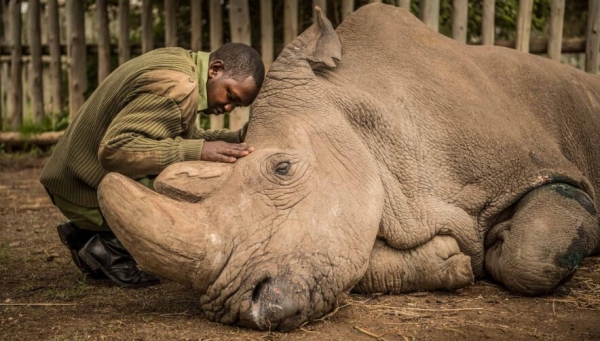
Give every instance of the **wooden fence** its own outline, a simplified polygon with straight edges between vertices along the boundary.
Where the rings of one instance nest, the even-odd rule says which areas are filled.
[[[118,64],[124,63],[134,55],[149,51],[156,47],[185,45],[194,50],[214,50],[223,43],[223,3],[219,0],[164,0],[163,12],[159,13],[151,0],[118,0],[117,15],[112,21],[107,9],[108,0],[96,0],[94,6],[94,27],[89,27],[90,17],[84,6],[84,0],[1,0],[4,29],[3,43],[0,47],[1,76],[0,87],[1,100],[0,125],[5,121],[4,131],[12,129],[13,133],[0,133],[0,143],[7,145],[22,143],[23,138],[29,139],[30,143],[53,144],[60,134],[52,133],[26,137],[16,133],[26,120],[35,123],[42,122],[45,117],[55,118],[67,110],[71,119],[86,100],[84,96],[89,85],[86,73],[88,55],[98,54],[97,78],[100,83],[111,71],[110,57],[118,54]],[[524,52],[547,53],[549,58],[560,61],[561,52],[586,52],[585,71],[598,74],[598,62],[600,18],[600,0],[589,0],[586,38],[563,40],[563,26],[566,0],[552,0],[549,36],[545,41],[530,41],[533,0],[519,0],[518,22],[515,42],[495,41],[495,0],[483,0],[481,43],[513,47]],[[275,58],[273,0],[228,0],[227,4],[230,27],[230,41],[251,44],[251,30],[260,30],[260,51],[267,68]],[[283,47],[299,35],[299,0],[283,0],[283,22]],[[452,0],[452,38],[467,43],[468,0]],[[185,2],[190,5],[191,39],[183,44],[178,40],[175,18],[178,4]],[[439,28],[440,0],[420,0],[420,19],[435,31]],[[130,45],[130,9],[140,9],[140,45]],[[248,118],[248,111],[236,109],[230,116],[230,129],[239,129]],[[159,16],[164,19],[165,27],[164,42],[156,42],[153,36],[153,23]],[[353,12],[358,1],[350,0],[329,0],[339,4],[341,19]],[[209,21],[210,46],[202,46],[202,18]],[[249,14],[251,6],[260,6],[260,23],[251,23]],[[63,100],[63,72],[68,69],[68,101]],[[410,9],[411,0],[389,0],[384,2]],[[223,128],[223,117],[211,117],[211,128]],[[86,32],[92,30],[96,36],[95,43],[86,45]],[[312,0],[312,4],[327,10],[327,0]],[[111,44],[110,25],[116,33],[116,44]],[[27,20],[27,36],[23,31],[23,17]],[[27,70],[23,68],[24,61],[30,66]],[[203,8],[208,8],[208,13],[202,13]],[[63,107],[63,102],[68,102],[68,108]],[[29,84],[24,91],[24,82]],[[24,104],[24,93],[28,102]],[[22,44],[25,37],[27,44]]]

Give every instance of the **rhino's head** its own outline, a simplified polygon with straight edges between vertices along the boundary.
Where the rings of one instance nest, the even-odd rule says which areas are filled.
[[[320,15],[319,20],[285,49],[273,65],[253,106],[247,141],[256,151],[232,164],[189,162],[175,164],[166,169],[156,181],[156,193],[119,174],[112,173],[105,177],[99,188],[100,204],[108,222],[121,241],[143,267],[163,277],[192,286],[201,293],[201,306],[210,319],[223,323],[234,323],[255,328],[289,330],[307,321],[322,317],[334,308],[343,294],[349,291],[361,278],[366,270],[382,214],[383,190],[375,162],[365,145],[347,121],[345,110],[353,110],[340,100],[339,89],[322,76],[337,66],[334,59],[341,60],[341,44],[329,21]]]

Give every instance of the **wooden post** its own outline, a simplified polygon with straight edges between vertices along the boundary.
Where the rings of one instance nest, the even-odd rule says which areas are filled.
[[[52,113],[53,120],[62,112],[62,72],[61,59],[60,36],[59,27],[60,23],[59,18],[58,0],[48,0],[48,40],[50,56],[50,84],[52,84],[50,88],[51,93]]]
[[[201,8],[202,2],[199,0],[190,0],[191,8],[191,51],[202,51],[202,15]]]
[[[119,56],[119,65],[120,65],[126,62],[130,59],[130,51],[129,28],[129,20],[130,4],[129,0],[119,0],[118,21],[119,19],[119,35],[118,42],[119,46],[118,50]]]
[[[11,130],[15,131],[19,129],[23,122],[23,105],[22,64],[22,53],[21,30],[22,26],[21,7],[21,0],[10,0],[11,21],[10,25],[12,46],[11,57],[11,72],[10,76],[11,80],[11,90],[12,94],[8,97],[11,103],[11,109],[7,114],[7,119]]]
[[[265,65],[265,70],[269,69],[274,57],[274,40],[273,19],[272,0],[261,0],[260,6],[261,14],[261,53],[263,61]]]
[[[210,0],[210,13],[209,17],[210,23],[210,47],[211,51],[217,50],[223,43],[222,18],[222,10],[220,0]],[[211,129],[224,129],[224,115],[210,115],[209,117]]]
[[[102,83],[105,78],[111,73],[110,62],[110,44],[109,21],[107,7],[107,0],[96,0],[96,9],[98,28],[97,27],[98,37],[98,84]]]
[[[467,39],[468,12],[468,0],[453,0],[452,25],[452,29],[453,39],[461,42],[466,43]]]
[[[482,41],[484,45],[494,45],[495,35],[495,0],[484,0],[483,5],[482,31]]]
[[[9,98],[11,93],[9,90],[10,86],[9,78],[10,66],[8,62],[0,62],[1,69],[0,74],[0,131],[5,129],[3,122],[5,119],[8,111],[10,111],[8,102],[10,102]],[[3,35],[1,39],[3,44],[7,45],[11,45],[10,18],[11,18],[10,5],[9,1],[3,0],[1,2]],[[5,101],[6,98],[9,101]]]
[[[229,18],[231,38],[232,42],[243,43],[247,45],[251,45],[251,41],[250,18],[248,0],[230,0]],[[232,130],[237,130],[243,127],[243,125],[249,120],[249,108],[245,107],[243,108],[237,108],[232,111],[229,116],[229,128]]]
[[[548,54],[549,58],[553,60],[560,61],[563,32],[563,27],[565,7],[565,0],[552,0],[551,11],[549,34],[548,47]]]
[[[72,120],[76,115],[78,110],[85,102],[84,94],[87,88],[87,77],[86,73],[87,57],[87,52],[85,42],[85,29],[84,14],[85,16],[84,3],[80,0],[67,0],[68,42],[69,70],[69,116]]]
[[[142,49],[142,53],[145,53],[149,51],[153,50],[154,46],[153,45],[153,28],[152,5],[152,0],[143,0],[142,5]]]
[[[314,10],[315,7],[318,6],[320,7],[323,15],[326,16],[327,16],[327,0],[313,0],[312,9],[311,9],[313,13],[313,23],[315,20],[316,13]]]
[[[290,43],[297,37],[298,33],[298,0],[285,0],[284,7],[284,46],[286,46]]]
[[[29,79],[31,92],[33,112],[33,121],[37,123],[43,122],[44,114],[44,102],[42,78],[43,68],[41,56],[42,52],[41,41],[41,15],[40,0],[29,0],[28,12],[29,16],[29,40],[31,55],[31,59],[30,63],[31,67],[30,75],[30,79]]]
[[[585,71],[594,74],[598,74],[598,56],[600,41],[599,35],[600,27],[600,0],[589,0],[588,13],[588,21],[586,39],[586,54]]]
[[[341,8],[342,21],[349,15],[354,11],[354,0],[342,0],[342,10]]]
[[[214,51],[220,47],[223,43],[222,18],[222,10],[220,0],[210,0],[210,13],[209,17],[210,21],[210,47],[211,51]]]
[[[440,0],[421,0],[420,5],[420,12],[421,19],[428,27],[437,32],[439,29],[439,18],[440,4]]]
[[[516,44],[515,48],[520,51],[527,53],[529,52],[529,45],[531,29],[531,20],[532,12],[533,0],[519,0],[519,6],[518,19],[516,37]]]
[[[3,100],[4,98],[4,91],[3,93],[4,88],[2,85],[4,82],[6,76],[6,72],[4,68],[5,63],[0,62],[0,131],[4,130],[3,129],[3,125],[4,117],[5,113]],[[5,18],[7,11],[7,4],[5,0],[1,0],[0,3],[0,7],[2,18],[2,27],[4,32],[4,36],[0,38],[0,40],[3,45],[7,43],[6,38],[6,32],[10,30],[7,28]]]
[[[170,47],[177,46],[177,35],[175,14],[176,2],[175,0],[164,0],[165,20],[165,46]]]
[[[2,112],[3,114],[0,118],[0,125],[3,131],[4,127],[3,122],[6,118],[8,124],[8,114],[11,110],[11,94],[12,96],[10,77],[10,68],[11,66],[9,62],[2,62],[1,65],[0,81],[1,89],[0,96],[2,107]],[[3,30],[2,43],[9,46],[12,44],[11,23],[11,18],[12,14],[11,12],[10,1],[3,0],[1,1],[2,9],[2,24]]]
[[[409,0],[398,0],[398,4],[400,8],[401,7],[409,11],[410,11],[410,5],[411,1]]]

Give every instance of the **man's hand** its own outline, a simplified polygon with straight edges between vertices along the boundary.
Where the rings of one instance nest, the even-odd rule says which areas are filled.
[[[221,141],[204,141],[203,148],[201,154],[201,160],[205,161],[220,162],[225,162],[230,163],[234,162],[239,158],[243,157],[254,151],[254,148],[246,145],[245,143],[239,144],[229,143]]]

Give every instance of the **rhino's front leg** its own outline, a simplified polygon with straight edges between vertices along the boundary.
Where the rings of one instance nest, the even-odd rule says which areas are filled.
[[[598,243],[599,237],[597,212],[592,200],[586,193],[574,187],[564,184],[552,184],[535,189],[522,198],[512,209],[512,216],[494,226],[487,234],[485,241],[486,248],[485,265],[486,271],[512,291],[529,295],[536,295],[548,293],[555,289],[561,282],[570,277],[579,266],[582,259],[590,253]]]
[[[470,257],[460,252],[457,242],[451,236],[436,236],[428,242],[412,250],[398,250],[391,247],[382,241],[376,241],[370,260],[369,268],[364,276],[352,291],[364,293],[404,293],[413,291],[436,290],[454,290],[468,285],[473,282],[473,275]]]

